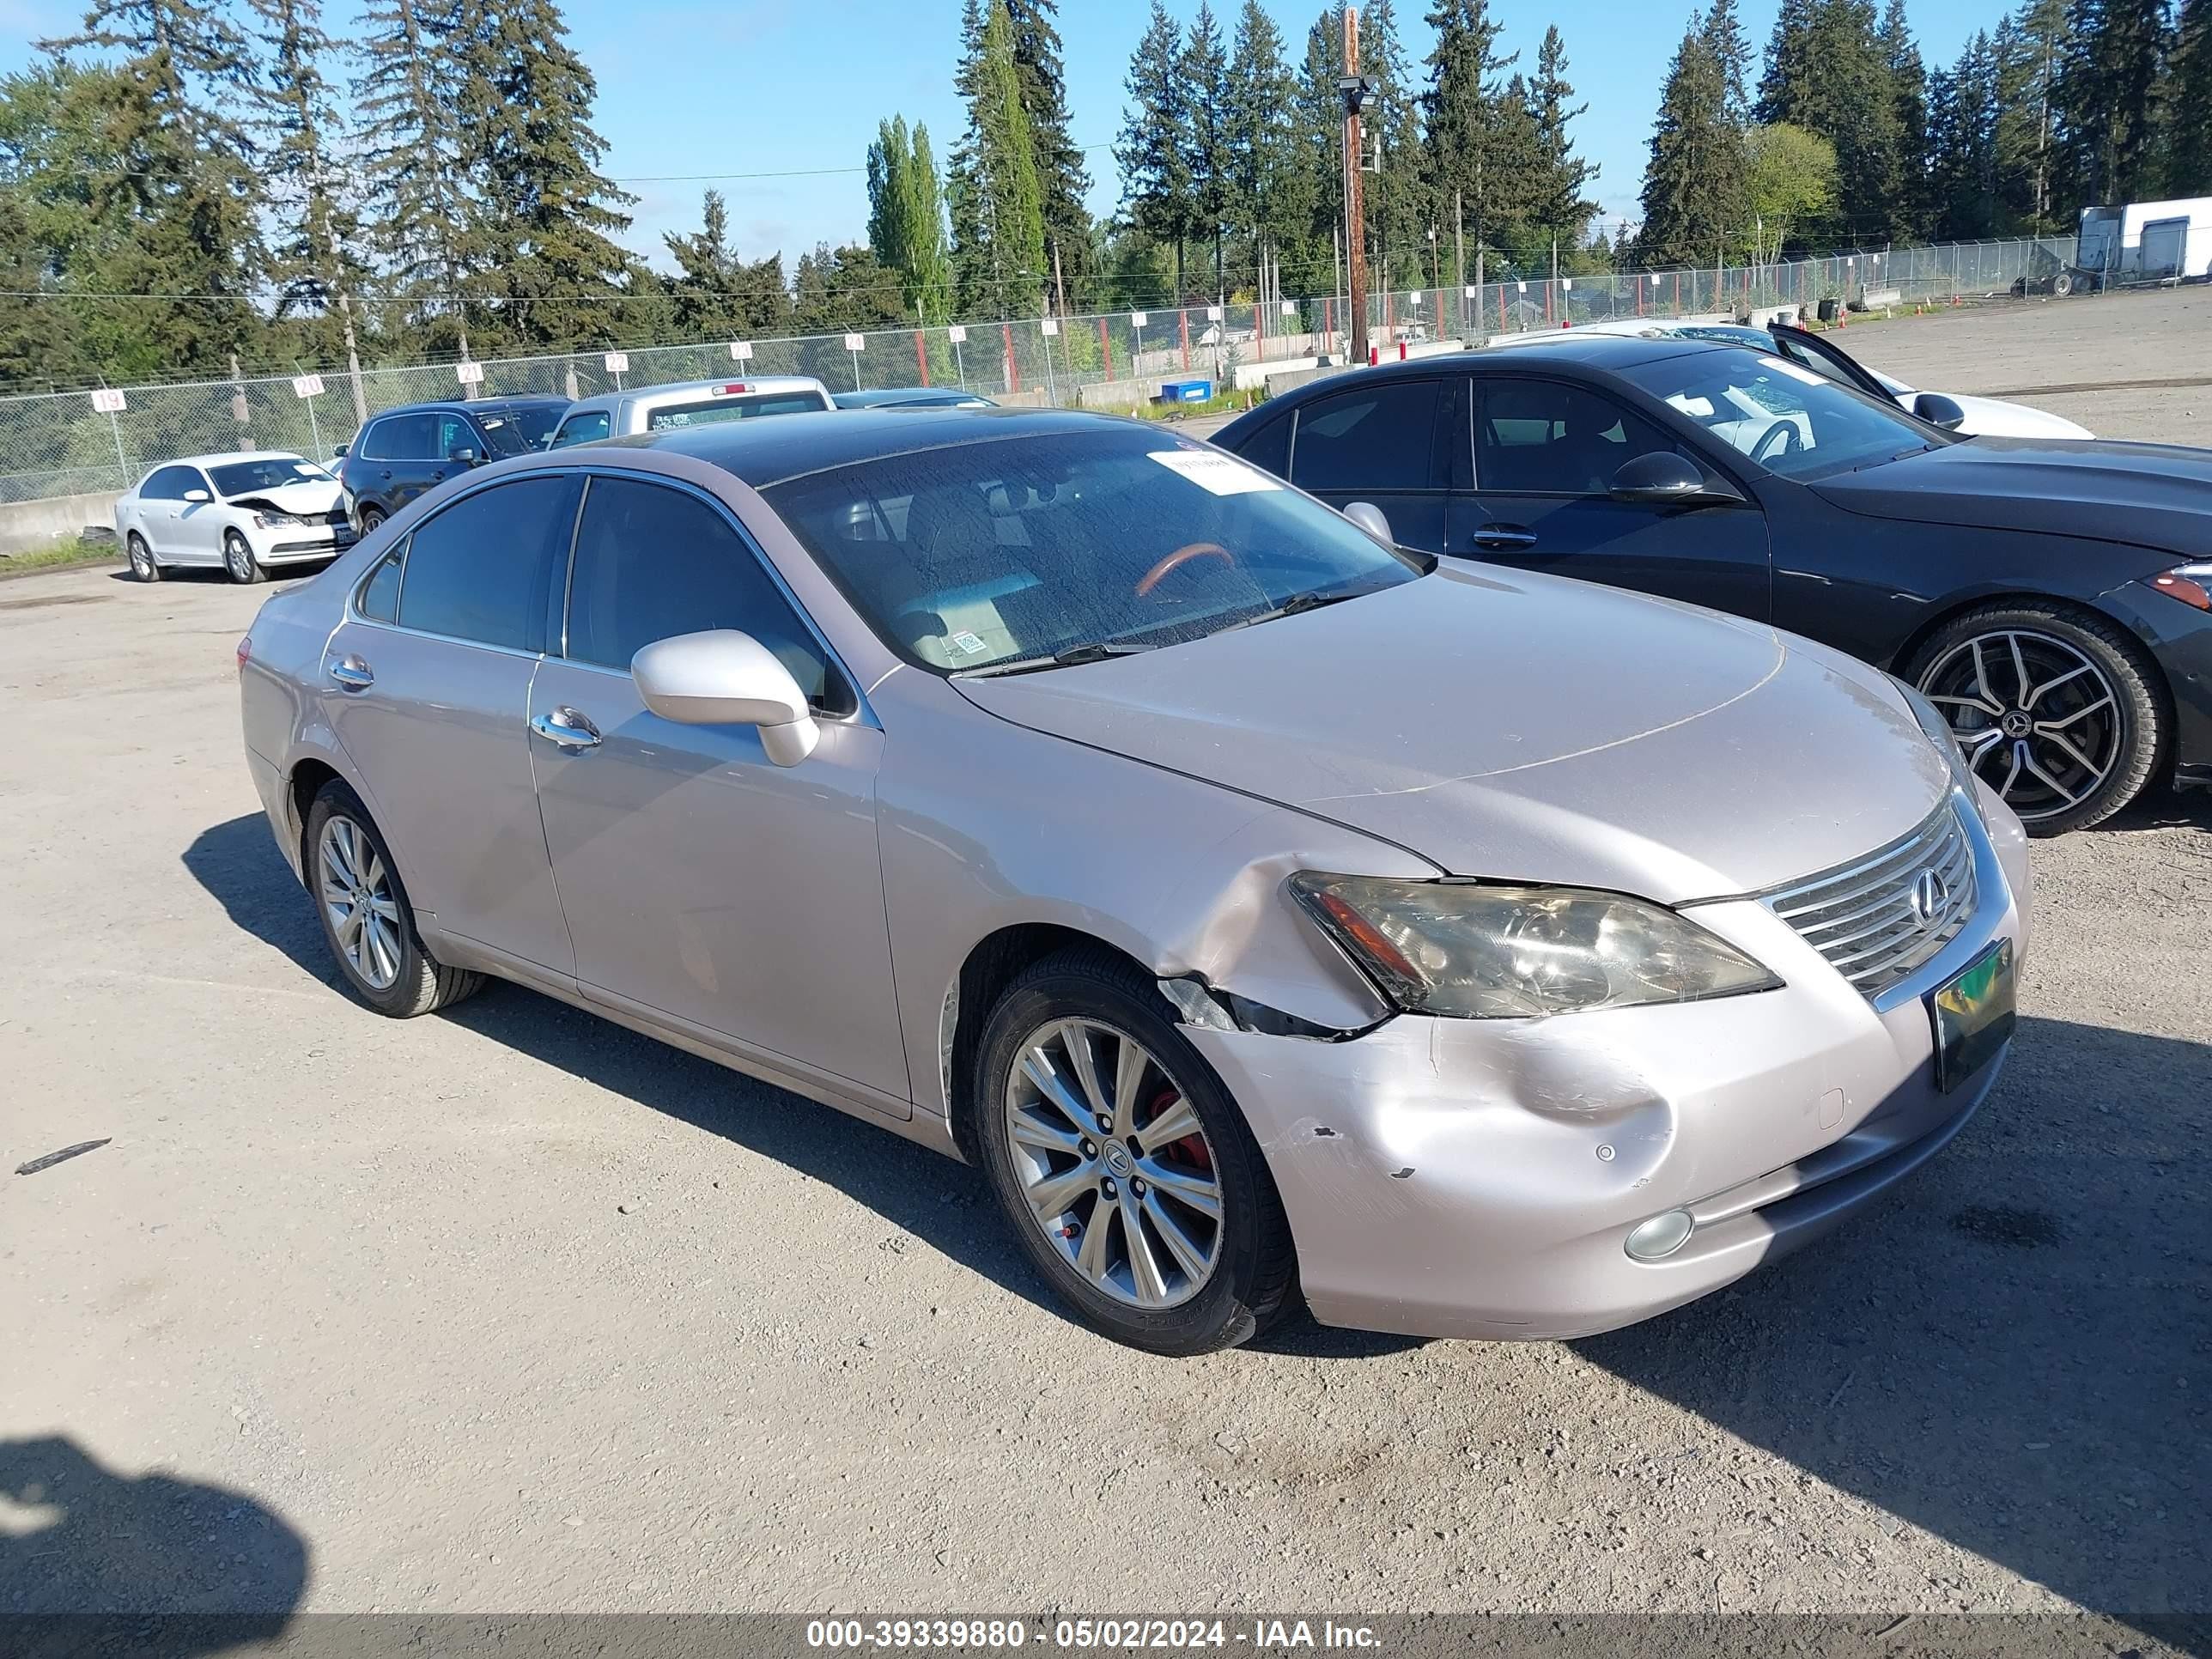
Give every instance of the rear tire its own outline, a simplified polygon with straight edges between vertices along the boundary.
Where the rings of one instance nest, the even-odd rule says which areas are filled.
[[[384,839],[357,795],[345,783],[336,779],[324,785],[309,810],[303,836],[302,868],[326,941],[350,990],[372,1010],[395,1018],[411,1018],[451,1006],[481,988],[483,975],[437,963],[422,942],[410,905]]]
[[[224,541],[224,563],[226,571],[232,581],[240,585],[252,585],[265,580],[265,571],[256,556],[249,543],[242,533],[234,529],[226,532]]]
[[[375,507],[365,506],[360,511],[362,534],[364,538],[374,533],[386,520],[387,515]]]
[[[162,568],[154,556],[149,545],[140,532],[134,530],[126,538],[126,552],[134,578],[143,583],[156,583],[164,579]]]
[[[1026,1256],[1084,1324],[1130,1346],[1170,1357],[1195,1356],[1249,1341],[1294,1304],[1297,1262],[1292,1240],[1268,1166],[1229,1091],[1171,1018],[1153,981],[1103,948],[1055,954],[1018,975],[990,1012],[979,1041],[970,1118],[981,1163]],[[1038,1057],[1044,1054],[1072,1115],[1035,1085]],[[1079,1030],[1096,1093],[1058,1032]],[[1123,1070],[1121,1045],[1133,1042],[1145,1063]],[[1131,1102],[1116,1101],[1127,1076]]]
[[[1950,720],[1978,777],[2004,797],[2032,836],[2052,836],[2101,822],[2135,799],[2157,771],[2170,729],[2162,676],[2122,629],[2099,614],[2058,603],[1987,606],[1952,619],[1916,651],[1901,675],[1930,696]]]

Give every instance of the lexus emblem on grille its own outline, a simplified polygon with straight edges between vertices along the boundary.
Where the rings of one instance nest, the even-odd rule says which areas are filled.
[[[1940,872],[1931,868],[1921,870],[1913,882],[1909,896],[1915,921],[1924,929],[1933,925],[1942,915],[1948,896],[1948,886]]]

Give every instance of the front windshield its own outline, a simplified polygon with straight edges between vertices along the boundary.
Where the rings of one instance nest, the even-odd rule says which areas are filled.
[[[1805,368],[1765,353],[1733,347],[1685,352],[1627,369],[1625,377],[1705,428],[1710,434],[1772,471],[1790,477],[1811,477],[1853,470],[1925,449],[1943,440],[1941,434],[1906,416],[1899,408],[1842,386]]]
[[[1343,519],[1243,461],[1200,445],[1117,424],[1078,432],[972,441],[876,459],[801,477],[763,491],[767,500],[889,645],[910,659],[939,672],[964,672],[1093,650],[1134,649],[1187,641],[1291,609],[1413,580],[1416,569]]]
[[[480,413],[477,417],[493,448],[502,456],[520,455],[544,447],[564,410],[550,405],[495,409]]]
[[[304,483],[333,483],[330,474],[321,467],[298,457],[264,458],[211,467],[210,478],[218,494],[226,498],[279,489]]]

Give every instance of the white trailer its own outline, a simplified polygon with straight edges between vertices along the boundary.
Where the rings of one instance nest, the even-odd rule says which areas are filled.
[[[2201,280],[2212,276],[2212,197],[2083,209],[2081,219],[2075,264],[2106,284]]]

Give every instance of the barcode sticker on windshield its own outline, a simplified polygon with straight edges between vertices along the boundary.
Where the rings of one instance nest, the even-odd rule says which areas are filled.
[[[1825,384],[1824,377],[1814,372],[1780,358],[1761,355],[1758,360],[1763,364],[1804,383],[1816,386]]]
[[[1259,470],[1225,454],[1194,449],[1149,452],[1150,459],[1216,495],[1224,496],[1282,489],[1280,482]]]
[[[987,647],[984,641],[969,630],[963,629],[951,635],[950,644],[952,649],[963,655],[973,654],[984,651]]]

